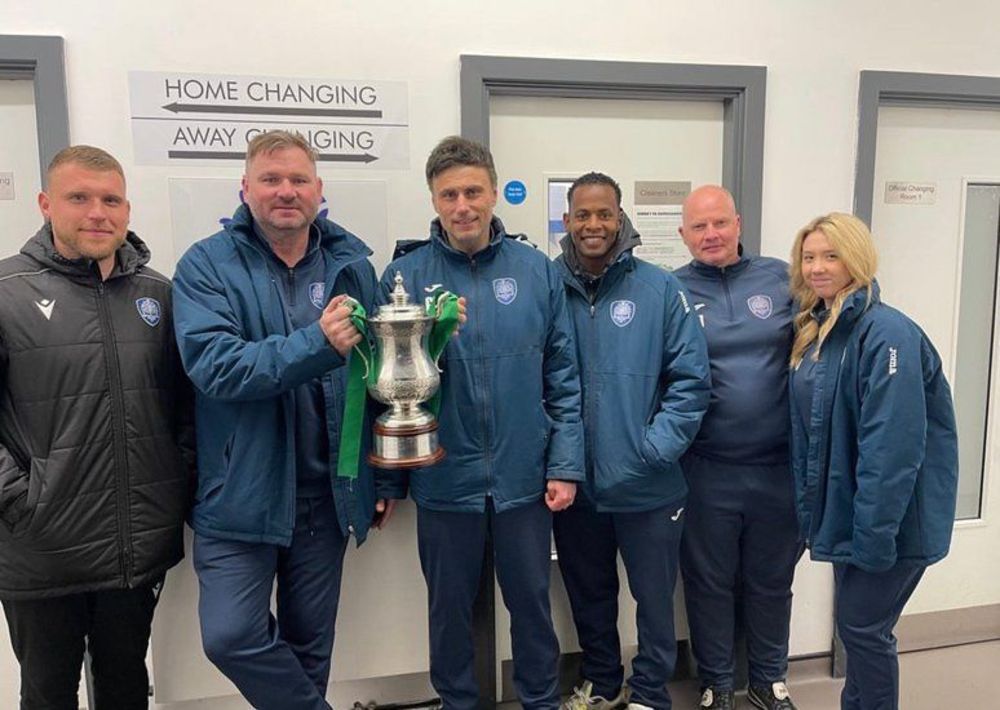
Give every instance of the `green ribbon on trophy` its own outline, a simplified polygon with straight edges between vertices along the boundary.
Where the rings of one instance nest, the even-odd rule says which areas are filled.
[[[337,471],[337,476],[352,479],[357,479],[365,414],[368,386],[376,381],[379,370],[379,356],[377,349],[373,347],[367,324],[367,313],[363,306],[354,299],[350,299],[351,311],[349,318],[362,336],[361,340],[354,348],[349,359],[348,382],[341,431]],[[436,363],[459,323],[458,296],[439,287],[425,299],[425,313],[435,320],[428,338],[428,352],[432,360]],[[440,388],[425,405],[436,416],[440,410]]]

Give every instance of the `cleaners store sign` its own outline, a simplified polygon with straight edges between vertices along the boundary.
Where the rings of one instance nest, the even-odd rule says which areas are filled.
[[[319,153],[321,167],[404,169],[409,167],[407,84],[401,82],[287,78],[147,72],[129,72],[131,119],[137,163],[155,165],[209,165],[244,160],[247,143],[260,133],[279,128],[300,132]]]

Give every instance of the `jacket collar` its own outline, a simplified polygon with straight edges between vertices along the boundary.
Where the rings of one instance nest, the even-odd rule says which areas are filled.
[[[95,262],[91,259],[84,258],[76,259],[68,259],[59,254],[55,248],[50,224],[46,223],[22,248],[21,252],[46,267],[70,277],[83,278],[92,278],[98,271]],[[116,252],[115,265],[107,280],[134,274],[138,269],[147,264],[150,258],[150,251],[144,242],[133,232],[129,231],[123,244]]]
[[[712,265],[696,260],[691,260],[690,265],[691,269],[696,273],[703,276],[716,279],[720,278],[724,275],[733,275],[738,274],[746,270],[751,262],[750,257],[744,254],[742,245],[741,243],[738,247],[739,260],[736,263],[722,267]]]
[[[337,260],[352,261],[370,256],[373,252],[363,241],[334,222],[318,215],[311,224],[311,229],[318,233],[319,247],[327,252]],[[256,233],[252,214],[246,204],[240,204],[226,228],[237,241],[258,251],[264,251],[266,247]]]
[[[838,317],[838,325],[842,322],[846,324],[852,324],[856,321],[873,305],[880,303],[880,288],[877,281],[873,280],[871,287],[871,295],[869,300],[869,289],[861,288],[853,292],[845,299]],[[822,321],[827,310],[822,300],[817,303],[812,312],[814,318]]]

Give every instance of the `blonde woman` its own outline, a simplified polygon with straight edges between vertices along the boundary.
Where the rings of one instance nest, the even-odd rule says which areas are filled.
[[[834,563],[837,627],[847,653],[847,679],[841,698],[842,710],[888,710],[898,708],[898,666],[893,628],[926,567],[947,555],[954,516],[957,480],[957,436],[951,396],[938,354],[922,330],[905,315],[881,302],[875,276],[877,257],[871,234],[865,224],[852,215],[833,213],[813,220],[798,232],[791,255],[791,288],[801,307],[796,317],[790,381],[793,465],[800,529],[813,558]]]

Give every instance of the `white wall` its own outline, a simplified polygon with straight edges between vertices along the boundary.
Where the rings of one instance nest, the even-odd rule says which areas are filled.
[[[114,0],[93,4],[7,0],[0,9],[0,25],[5,33],[54,34],[65,36],[72,139],[102,145],[123,159],[129,173],[135,226],[161,255],[169,253],[166,176],[239,174],[237,170],[133,166],[126,71],[133,69],[344,78],[383,78],[410,83],[411,167],[409,171],[338,171],[337,175],[384,177],[390,182],[389,235],[415,235],[425,231],[430,212],[421,172],[423,159],[438,138],[459,131],[458,54],[467,53],[597,59],[767,65],[768,80],[762,244],[766,252],[785,255],[795,230],[816,213],[851,205],[856,129],[857,73],[861,68],[1000,75],[1000,58],[994,34],[1000,8],[989,0],[966,0],[958,5],[926,0],[905,3],[761,1],[746,3],[645,0],[614,4],[591,0],[511,1],[486,7],[454,0],[402,3],[392,0],[314,3],[176,2],[150,5]]]
[[[859,0],[828,1],[762,0],[751,2],[634,0],[625,4],[583,0],[514,0],[486,5],[450,0],[404,3],[394,0],[258,3],[229,0],[145,4],[118,0],[84,3],[7,0],[0,6],[0,25],[5,33],[62,35],[65,39],[72,141],[102,145],[122,159],[128,174],[134,227],[151,245],[156,268],[173,271],[168,177],[238,177],[239,169],[135,166],[129,124],[128,70],[138,70],[397,80],[409,83],[411,160],[409,171],[349,170],[325,172],[326,177],[378,179],[387,181],[389,238],[424,234],[431,212],[422,174],[423,159],[439,137],[459,131],[459,54],[466,53],[592,59],[767,65],[768,85],[764,165],[762,246],[765,254],[786,256],[795,230],[815,214],[852,206],[858,70],[871,69],[1000,75],[995,29],[1000,23],[1000,5],[991,0],[944,3],[933,0],[878,4]],[[7,222],[0,223],[0,250],[8,254],[29,235],[9,235]],[[0,689],[14,682],[9,669],[0,669]],[[989,569],[996,569],[996,550],[986,550]]]

